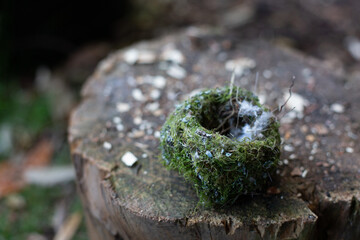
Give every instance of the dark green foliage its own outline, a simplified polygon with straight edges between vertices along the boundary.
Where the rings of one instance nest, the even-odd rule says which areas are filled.
[[[11,85],[9,86],[0,86],[0,123],[8,122],[17,127],[22,126],[32,133],[39,133],[43,128],[51,123],[51,114],[48,96],[27,92],[22,90],[16,86]]]
[[[277,167],[280,155],[280,145],[279,124],[274,117],[271,117],[267,126],[259,135],[252,139],[247,138],[242,140],[229,137],[229,121],[234,115],[224,115],[224,109],[234,112],[236,102],[240,103],[245,100],[260,108],[264,112],[270,111],[259,104],[258,98],[248,91],[240,88],[232,91],[227,86],[226,88],[206,90],[187,100],[176,108],[174,112],[169,116],[161,131],[161,145],[163,162],[167,168],[177,170],[183,175],[185,179],[192,183],[197,192],[201,204],[209,206],[217,206],[230,205],[241,195],[248,194],[259,191],[270,181],[270,175]],[[241,123],[245,121],[250,124],[254,123],[255,119],[239,119],[236,127],[241,127]]]
[[[42,187],[34,186],[28,186],[19,193],[25,200],[26,204],[24,209],[15,210],[6,206],[5,199],[0,199],[0,240],[10,240],[27,239],[27,236],[32,233],[40,233],[40,234],[52,236],[54,233],[51,220],[54,214],[56,204],[65,200],[64,196],[69,186]],[[82,212],[80,201],[76,196],[71,196],[66,199],[70,201],[69,213]],[[73,239],[87,239],[84,222],[83,221],[80,227]]]
[[[38,135],[42,133],[46,127],[50,127],[53,123],[51,106],[49,100],[49,96],[31,91],[22,89],[16,84],[10,82],[9,84],[0,85],[0,128],[5,125],[9,127],[11,132],[12,137],[11,141],[12,149],[8,149],[0,152],[0,161],[9,158],[12,152],[18,152],[29,147],[35,140]]]

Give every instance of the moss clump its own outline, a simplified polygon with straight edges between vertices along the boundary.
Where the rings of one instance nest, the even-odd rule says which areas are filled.
[[[269,182],[271,173],[277,168],[280,155],[280,145],[279,124],[268,109],[260,104],[258,98],[248,91],[240,88],[232,90],[228,87],[203,91],[190,98],[177,107],[173,113],[169,116],[162,128],[160,137],[163,163],[169,169],[176,169],[183,175],[185,179],[192,183],[197,192],[201,204],[209,206],[217,206],[230,205],[241,195],[248,194],[259,191]]]

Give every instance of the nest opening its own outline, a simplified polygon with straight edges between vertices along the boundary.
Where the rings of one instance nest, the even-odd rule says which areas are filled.
[[[213,102],[201,108],[199,123],[205,128],[211,131],[217,132],[222,135],[232,139],[235,139],[239,141],[246,140],[252,140],[256,138],[264,138],[263,133],[268,127],[270,120],[273,116],[270,112],[266,112],[261,108],[250,101],[234,97],[224,104]]]

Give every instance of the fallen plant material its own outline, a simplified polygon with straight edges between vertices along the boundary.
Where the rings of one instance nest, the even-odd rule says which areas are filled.
[[[23,177],[26,183],[31,184],[33,184],[41,186],[53,186],[61,183],[68,182],[74,180],[75,176],[75,172],[73,167],[71,165],[67,166],[54,166],[40,167],[36,167],[26,168],[23,174]]]
[[[274,195],[275,194],[279,194],[281,191],[278,187],[272,186],[267,189],[267,194]]]
[[[302,174],[301,170],[299,169],[301,168],[296,167],[290,172],[292,173],[290,173],[292,177],[301,176]]]
[[[47,139],[45,139],[36,144],[34,148],[29,151],[24,158],[23,162],[19,164],[14,163],[10,160],[0,163],[0,198],[9,194],[19,191],[26,186],[24,179],[24,174],[25,170],[34,167],[41,167],[49,165],[54,151],[53,143]]]
[[[22,175],[22,171],[21,167],[9,162],[10,161],[5,161],[7,162],[0,163],[0,198],[7,195],[18,191],[22,189],[25,185],[25,183],[21,176]]]
[[[72,214],[64,221],[64,222],[60,229],[59,230],[56,234],[54,238],[54,240],[68,240],[72,239],[80,225],[82,218],[82,217],[81,213],[77,212],[76,212]]]
[[[32,149],[30,151],[26,156],[25,158],[24,165],[25,168],[32,167],[38,167],[45,166],[49,165],[50,161],[51,161],[54,150],[54,147],[52,142],[47,139],[45,139],[41,141]]]

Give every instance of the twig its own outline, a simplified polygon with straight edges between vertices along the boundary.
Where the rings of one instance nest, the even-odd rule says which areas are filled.
[[[230,85],[230,90],[229,94],[231,97],[233,88],[235,78],[235,74],[236,68],[234,68],[231,78]]]
[[[255,84],[254,88],[254,92],[257,96],[257,90],[258,82],[259,72],[256,73]]]
[[[236,98],[236,102],[238,102],[238,98],[239,86],[237,89]],[[238,128],[239,116],[237,116],[236,120],[237,118],[236,124],[236,128]],[[239,114],[240,113],[236,114],[239,115]]]
[[[282,111],[282,110],[287,103],[290,99],[292,95],[292,87],[294,86],[295,80],[295,76],[293,76],[292,82],[289,88],[289,96],[286,100],[282,106],[281,104],[281,106],[278,113],[279,115]]]
[[[216,131],[224,125],[227,121],[228,120],[233,116],[235,112],[234,107],[230,115],[228,115],[220,125],[216,128],[215,127],[215,131]]]
[[[283,116],[282,115],[279,119],[279,121],[285,116],[289,113],[293,111],[295,108],[294,106],[292,109],[284,113]]]
[[[72,239],[72,238],[76,232],[81,222],[82,216],[79,212],[75,212],[77,213],[74,213],[66,219],[62,226],[56,234],[54,238],[54,240],[68,240]]]

